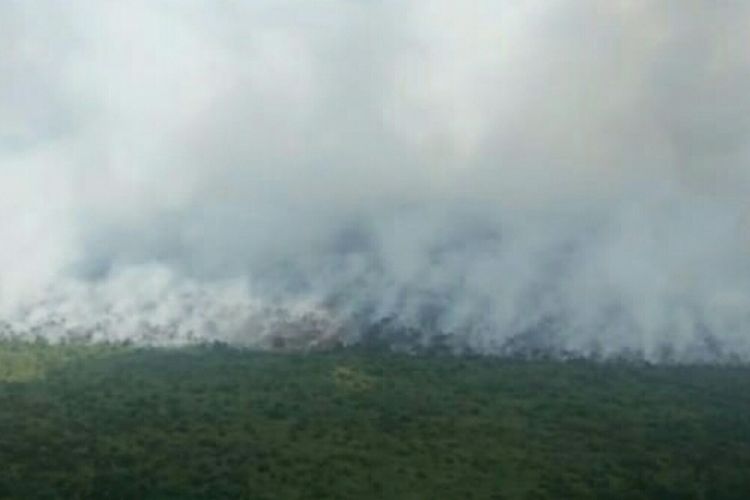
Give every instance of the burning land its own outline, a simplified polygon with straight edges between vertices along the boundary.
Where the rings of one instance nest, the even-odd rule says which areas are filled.
[[[750,2],[739,0],[465,0],[223,0],[0,0],[0,499],[72,498],[569,499],[750,499]]]

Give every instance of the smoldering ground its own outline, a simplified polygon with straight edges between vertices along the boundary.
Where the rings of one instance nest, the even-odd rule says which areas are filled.
[[[430,1],[134,1],[5,1],[0,8],[0,301],[5,334],[167,342],[213,339],[262,346],[280,334],[304,343],[355,342],[368,332],[427,345],[435,338],[452,347],[494,353],[531,347],[587,355],[633,354],[651,359],[747,359],[750,355],[750,246],[747,193],[750,186],[750,6],[740,1]]]

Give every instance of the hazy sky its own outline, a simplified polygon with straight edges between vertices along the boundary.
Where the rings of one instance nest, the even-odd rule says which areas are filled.
[[[410,1],[8,0],[0,3],[0,316],[13,331],[57,337],[67,332],[95,331],[99,338],[192,336],[262,344],[273,331],[311,328],[355,340],[362,326],[389,317],[404,325],[451,333],[453,342],[492,352],[546,324],[549,345],[581,352],[634,350],[654,359],[669,350],[685,360],[719,352],[750,358],[750,40],[750,4],[744,1],[448,0]]]

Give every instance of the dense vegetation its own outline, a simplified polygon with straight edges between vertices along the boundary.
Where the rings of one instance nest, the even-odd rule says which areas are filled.
[[[217,345],[174,350],[76,344],[56,345],[0,341],[0,499],[66,498],[328,498],[355,499],[672,498],[750,498],[750,368],[725,366],[654,366],[630,363],[561,362],[434,356],[421,357],[349,350],[304,355],[248,352]]]

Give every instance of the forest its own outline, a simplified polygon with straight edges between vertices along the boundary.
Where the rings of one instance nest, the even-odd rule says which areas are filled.
[[[123,344],[61,343],[4,340],[0,346],[0,499],[110,498],[137,499],[245,498],[250,499],[521,499],[600,498],[637,499],[746,499],[750,493],[750,367],[739,365],[655,365],[634,361],[522,359],[439,354],[407,355],[379,349],[349,348],[313,353],[259,352],[215,344],[178,348],[146,348]]]

